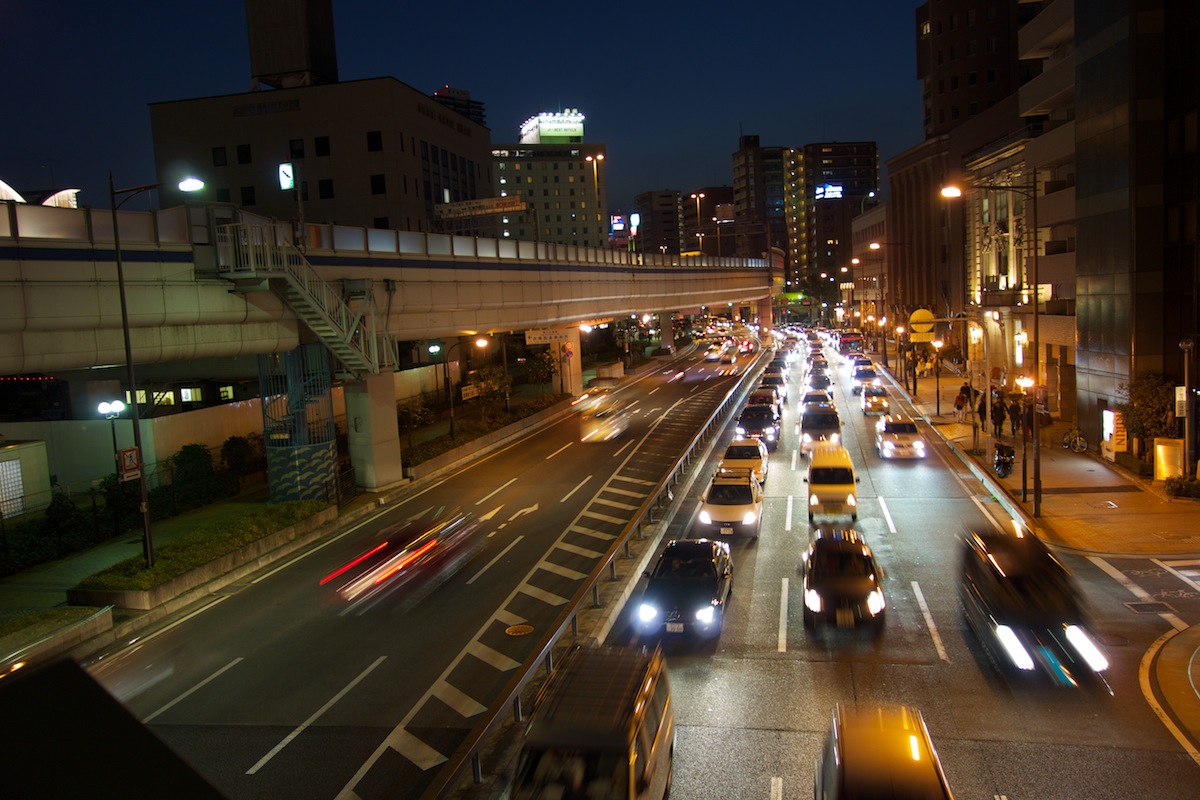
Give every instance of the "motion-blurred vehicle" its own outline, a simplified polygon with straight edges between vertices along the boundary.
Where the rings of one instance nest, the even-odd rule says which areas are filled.
[[[841,425],[837,410],[831,405],[804,405],[795,426],[800,440],[800,452],[802,456],[811,452],[814,448],[823,443],[839,444],[841,435]]]
[[[803,558],[803,624],[809,630],[820,624],[834,624],[842,629],[870,625],[876,634],[882,633],[886,604],[882,587],[882,571],[876,562],[871,550],[856,530],[839,529],[819,529]]]
[[[890,409],[890,399],[886,388],[876,382],[870,385],[864,386],[860,394],[862,411],[865,416],[876,414],[887,414]]]
[[[765,482],[769,469],[769,457],[767,445],[760,439],[746,438],[737,438],[730,442],[717,468],[723,470],[749,469],[761,485]]]
[[[990,532],[970,532],[963,537],[959,594],[966,619],[997,669],[1006,676],[1041,675],[1058,685],[1076,687],[1093,678],[1108,687],[1103,675],[1110,664],[1087,626],[1081,599],[1067,570],[1040,539],[1028,533]]]
[[[917,709],[905,706],[849,708],[839,704],[834,710],[833,721],[814,775],[814,800],[915,800],[953,800],[953,795],[923,717]]]
[[[693,632],[714,637],[719,635],[723,627],[725,611],[733,589],[733,567],[729,545],[724,542],[706,539],[670,540],[659,556],[654,567],[646,573],[648,582],[636,611],[635,625],[640,634],[669,634]]]
[[[905,416],[888,414],[881,418],[876,425],[876,449],[879,456],[886,459],[907,458],[923,459],[926,455],[926,445],[914,420]]]
[[[763,501],[762,486],[748,470],[718,470],[701,499],[697,521],[698,528],[706,535],[739,535],[757,538],[760,529]]]
[[[724,364],[732,364],[736,362],[738,353],[737,347],[734,345],[727,345],[720,355],[719,363]]]
[[[591,442],[609,441],[620,436],[628,429],[631,419],[631,415],[625,402],[612,397],[604,397],[594,403],[584,407],[580,415],[580,442]]]
[[[778,445],[780,433],[780,416],[767,405],[746,405],[743,409],[736,423],[735,431],[738,436],[759,439],[763,441],[769,450],[774,450]]]
[[[711,345],[705,352],[705,362],[717,362],[721,359],[723,348],[719,345]]]
[[[442,515],[438,514],[400,523],[381,530],[376,536],[379,541],[369,549],[322,579],[320,585],[335,584],[338,597],[363,611],[386,599],[415,601],[456,573],[484,544],[483,538],[475,535],[482,522],[471,514],[455,511]]]

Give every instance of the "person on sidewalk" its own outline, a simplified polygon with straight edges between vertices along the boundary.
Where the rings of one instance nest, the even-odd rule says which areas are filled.
[[[1002,398],[995,398],[991,410],[994,433],[996,438],[1001,439],[1003,434],[1003,427],[1006,416],[1006,408]]]
[[[1007,410],[1010,422],[1010,432],[1015,437],[1023,422],[1022,401],[1020,396],[1013,396],[1010,402]]]
[[[954,418],[956,422],[963,422],[965,419],[965,412],[968,402],[966,394],[961,391],[956,397],[954,403]]]

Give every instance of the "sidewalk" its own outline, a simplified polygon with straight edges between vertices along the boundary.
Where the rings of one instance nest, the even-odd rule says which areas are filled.
[[[1167,497],[1162,487],[1103,459],[1095,446],[1080,455],[1061,446],[1061,425],[1043,436],[1039,454],[1041,487],[1038,517],[1033,517],[1034,442],[1024,443],[1020,431],[1014,436],[1006,420],[1000,441],[1016,449],[1016,460],[1012,474],[1001,480],[992,469],[993,445],[985,430],[954,419],[954,401],[964,380],[946,370],[938,377],[919,377],[915,397],[909,393],[890,368],[883,370],[891,382],[890,391],[911,401],[915,415],[929,423],[1012,516],[1053,545],[1097,555],[1138,555],[1148,557],[1200,559],[1200,500]],[[1200,624],[1168,633],[1157,641],[1142,661],[1151,671],[1150,688],[1165,709],[1164,723],[1199,765],[1200,761]]]

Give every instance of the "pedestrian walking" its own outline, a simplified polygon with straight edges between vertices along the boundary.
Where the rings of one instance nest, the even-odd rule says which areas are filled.
[[[957,422],[963,422],[965,418],[965,410],[967,406],[967,396],[961,391],[956,397],[954,403],[954,417]]]
[[[1006,408],[1002,399],[993,403],[991,411],[994,433],[997,438],[1002,438],[1003,432],[1003,426],[1006,416]]]
[[[1007,410],[1010,422],[1010,432],[1015,437],[1023,422],[1024,416],[1022,412],[1022,402],[1020,396],[1014,396],[1011,400]]]

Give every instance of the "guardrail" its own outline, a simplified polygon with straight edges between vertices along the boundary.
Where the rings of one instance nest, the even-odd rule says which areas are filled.
[[[592,608],[601,608],[600,585],[607,572],[607,580],[617,581],[616,558],[630,558],[630,538],[642,539],[644,525],[654,523],[654,515],[673,499],[672,490],[691,465],[696,454],[715,434],[719,434],[744,396],[751,375],[759,370],[748,370],[702,425],[690,444],[654,488],[589,576],[585,580],[553,623],[535,644],[534,649],[501,690],[496,701],[484,712],[482,717],[421,796],[422,800],[440,800],[447,798],[465,776],[466,769],[470,764],[474,784],[482,783],[481,749],[502,726],[508,724],[507,711],[511,706],[514,724],[523,721],[521,694],[543,665],[547,676],[554,669],[553,650],[570,627],[572,635],[578,635],[578,615],[582,604],[590,595]]]

